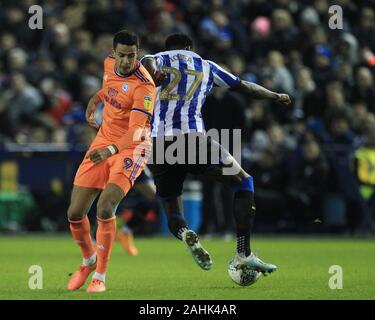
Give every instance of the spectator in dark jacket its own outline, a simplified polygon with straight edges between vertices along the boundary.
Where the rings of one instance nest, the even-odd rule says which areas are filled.
[[[323,220],[323,205],[324,187],[327,180],[329,169],[328,163],[316,138],[311,134],[306,134],[303,138],[296,153],[288,165],[290,178],[287,192],[288,196],[291,201],[291,209],[295,222],[302,227],[312,227],[315,219]]]

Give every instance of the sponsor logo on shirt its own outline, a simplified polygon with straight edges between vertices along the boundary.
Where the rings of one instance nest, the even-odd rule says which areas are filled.
[[[104,100],[111,105],[117,109],[122,109],[122,104],[117,101],[113,97],[111,98],[106,95],[104,95]]]
[[[145,96],[144,99],[144,106],[145,110],[150,110],[152,106],[152,98],[149,96]]]
[[[118,95],[118,91],[116,89],[109,87],[108,90],[108,95],[112,97],[116,97]]]

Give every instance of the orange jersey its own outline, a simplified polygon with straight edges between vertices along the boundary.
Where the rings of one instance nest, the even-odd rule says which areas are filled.
[[[149,116],[149,120],[146,123],[146,128],[149,129],[153,114],[154,105],[156,94],[156,89],[152,78],[147,71],[139,61],[136,62],[136,67],[133,72],[127,75],[121,75],[116,72],[115,62],[115,58],[108,55],[104,62],[104,72],[102,88],[97,94],[104,103],[103,117],[103,121],[95,141],[110,144],[116,143],[127,131],[129,126],[129,119],[131,112],[140,112]]]
[[[108,183],[115,184],[123,189],[125,195],[129,189],[129,181],[132,186],[148,161],[148,151],[151,146],[150,131],[150,123],[152,118],[156,92],[154,83],[150,75],[138,61],[135,69],[131,74],[124,76],[117,74],[115,67],[115,59],[109,56],[104,61],[104,73],[102,89],[97,94],[104,103],[103,121],[97,135],[86,154],[75,176],[74,185],[90,188],[104,189]],[[108,146],[113,143],[118,148],[119,152],[100,163],[96,164],[86,157],[90,151]],[[142,129],[145,139],[134,139],[136,129]]]

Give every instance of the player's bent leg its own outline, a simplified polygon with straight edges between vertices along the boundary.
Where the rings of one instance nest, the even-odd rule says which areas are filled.
[[[119,243],[124,249],[129,256],[137,256],[138,254],[138,250],[134,243],[134,236],[132,230],[125,225],[116,231],[116,239]]]
[[[187,246],[194,260],[201,269],[205,270],[209,270],[212,265],[212,261],[209,253],[204,248],[199,241],[198,235],[192,230],[188,229],[187,222],[183,217],[182,210],[182,203],[181,196],[176,197],[171,197],[167,199],[163,199],[162,201],[165,213],[166,213],[168,222],[168,227],[171,233],[178,239],[183,241]]]
[[[67,214],[69,220],[75,221],[82,220],[86,216],[92,205],[95,199],[101,190],[96,188],[91,188],[81,187],[74,184],[71,195],[71,199]]]
[[[85,282],[90,273],[95,270],[96,264],[96,256],[95,249],[92,242],[90,232],[90,224],[87,217],[87,213],[100,190],[92,188],[86,188],[74,186],[72,191],[71,202],[68,211],[68,217],[72,234],[75,241],[80,248],[83,257],[83,261],[76,272],[71,277],[67,285],[67,289],[72,291],[80,288]]]
[[[168,226],[170,231],[177,239],[182,240],[181,234],[184,230],[188,229],[186,221],[183,216],[183,209],[182,200],[180,196],[175,197],[161,198],[162,205],[167,218]]]
[[[141,173],[138,177],[135,184],[134,185],[134,190],[139,193],[147,199],[150,200],[154,200],[156,196],[156,187],[154,182],[151,177],[151,173],[147,166],[145,166]]]
[[[138,178],[134,186],[134,190],[140,194],[149,201],[154,201],[156,197],[156,189],[155,185],[145,172],[147,168],[146,166]],[[134,235],[131,229],[124,225],[123,227],[118,229],[116,235],[116,239],[119,243],[124,249],[129,256],[138,256],[138,250],[134,243]]]
[[[108,264],[116,233],[116,218],[114,214],[114,210],[130,188],[131,188],[131,184],[128,180],[128,186],[125,191],[122,187],[112,183],[109,183],[103,191],[99,198],[97,206],[97,219],[98,223],[97,236],[97,264],[95,273],[93,279],[86,292],[102,292],[106,290],[104,283],[105,283],[105,277]]]
[[[116,233],[116,239],[119,243],[124,249],[126,253],[130,256],[138,256],[138,250],[134,243],[134,235],[131,229],[125,225],[118,229]],[[151,180],[147,179],[142,179],[141,183],[137,181],[133,187],[135,191],[139,193],[147,199],[150,200],[154,200],[156,195],[156,189],[154,184]]]
[[[162,202],[163,210],[166,215],[170,232],[178,239],[183,241],[187,246],[198,266],[207,271],[211,267],[212,263],[210,256],[206,250],[201,245],[198,240],[198,237],[194,231],[188,229],[187,223],[183,216],[183,208],[181,196],[186,172],[183,166],[171,166],[167,164],[156,164],[151,167],[153,172],[154,179],[157,190],[157,194]]]
[[[155,199],[156,193],[156,188],[154,184],[151,180],[143,182],[139,183],[136,183],[134,186],[135,191],[139,192],[140,194],[149,200],[151,200]]]

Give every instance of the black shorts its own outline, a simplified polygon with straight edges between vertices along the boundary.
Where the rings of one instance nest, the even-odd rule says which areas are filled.
[[[137,185],[138,184],[142,183],[146,183],[152,180],[152,175],[149,169],[148,170],[148,166],[145,166],[141,173],[136,180]]]
[[[167,141],[165,137],[161,137],[153,138],[153,145],[152,160],[149,166],[152,172],[156,188],[156,192],[158,196],[165,199],[179,196],[182,194],[183,184],[187,174],[190,173],[195,175],[199,174],[203,174],[208,170],[223,166],[221,159],[228,153],[219,143],[207,136],[201,133],[190,133],[178,136],[168,137],[172,141]],[[177,163],[171,163],[168,158],[172,154]],[[179,148],[175,146],[178,141]]]

